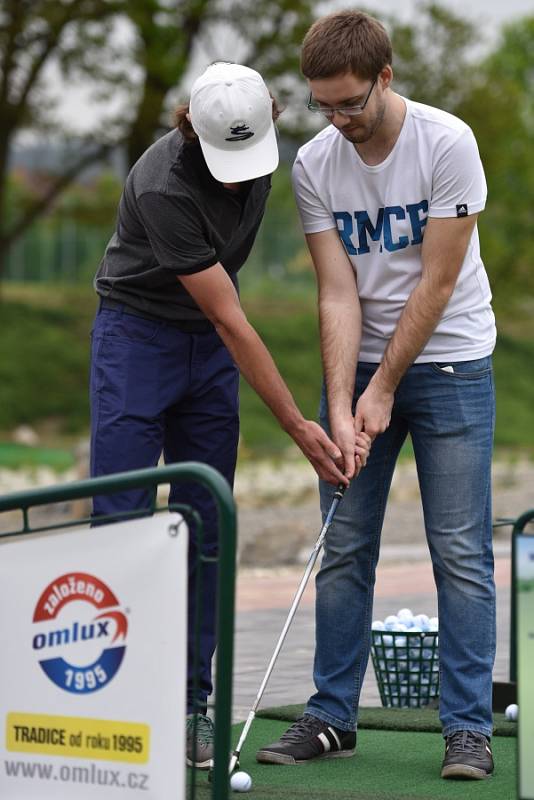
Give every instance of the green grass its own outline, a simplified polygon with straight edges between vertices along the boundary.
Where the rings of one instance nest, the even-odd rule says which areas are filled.
[[[529,339],[514,338],[504,334],[499,337],[495,353],[494,362],[497,403],[496,446],[504,448],[519,448],[526,447],[534,453],[534,428],[533,421],[534,399],[534,325]]]
[[[380,706],[376,707],[359,707],[358,724],[359,729],[372,729],[420,732],[440,732],[442,728],[439,718],[438,710],[430,707],[415,708],[386,708]],[[261,718],[284,721],[288,724],[295,721],[302,716],[305,710],[305,704],[297,704],[263,709],[259,711],[257,716]],[[517,736],[517,723],[508,721],[502,712],[493,712],[493,736]]]
[[[9,434],[17,425],[30,424],[42,433],[44,445],[54,445],[74,436],[86,435],[89,421],[88,376],[91,325],[97,299],[90,288],[4,284],[0,305],[0,441],[9,441]],[[251,284],[243,293],[243,304],[248,316],[266,343],[305,416],[316,420],[322,378],[319,351],[315,290],[310,282],[264,282]],[[497,417],[496,446],[509,451],[534,453],[534,426],[531,419],[534,400],[534,320],[526,318],[519,323],[510,311],[508,319],[502,319],[500,326],[505,332],[500,335],[495,355],[495,369],[497,393]],[[242,380],[241,405],[242,457],[283,457],[292,443],[256,394]],[[33,459],[29,451],[20,451],[16,457],[3,451],[6,459]],[[54,435],[47,438],[46,431],[52,431]],[[4,459],[0,450],[0,465]]]
[[[63,471],[73,466],[75,460],[72,452],[64,449],[47,447],[36,447],[13,443],[0,441],[0,466],[11,469],[33,467],[48,466],[57,471]]]
[[[363,730],[359,733],[356,754],[352,758],[321,760],[297,766],[278,766],[257,764],[255,754],[258,748],[276,740],[287,727],[287,723],[261,719],[255,721],[244,746],[240,766],[251,775],[253,783],[251,794],[260,800],[295,800],[302,798],[309,800],[417,800],[465,800],[476,796],[478,800],[508,800],[516,796],[516,741],[509,737],[494,737],[492,741],[496,766],[495,775],[489,780],[473,782],[442,780],[439,774],[444,748],[442,736],[436,733],[372,730]],[[199,776],[200,788],[198,798],[210,798],[206,774]],[[240,728],[234,728],[232,741],[237,741]]]
[[[26,295],[23,288],[16,291],[7,286],[3,290],[4,296],[0,303],[0,431],[7,432],[20,424],[39,425],[45,423],[66,434],[82,431],[88,427],[88,376],[90,329],[96,303],[92,293],[63,289],[37,290],[30,286]]]
[[[275,358],[276,363],[305,416],[312,419],[317,418],[322,379],[316,315],[313,306],[309,308],[305,302],[299,304],[292,300],[261,304],[256,301],[247,304],[245,299],[244,303],[250,320]],[[267,412],[263,403],[251,388],[242,380],[240,393],[242,439],[245,447],[257,453],[281,453],[289,446],[290,440],[281,430],[272,415]]]

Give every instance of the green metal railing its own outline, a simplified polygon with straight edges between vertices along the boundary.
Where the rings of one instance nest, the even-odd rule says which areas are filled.
[[[228,765],[231,746],[232,679],[233,669],[233,625],[235,602],[236,519],[235,503],[229,486],[225,479],[212,467],[194,462],[186,462],[180,464],[122,473],[55,486],[13,493],[0,498],[0,514],[11,511],[19,511],[22,516],[20,527],[0,533],[0,538],[54,530],[91,522],[89,518],[45,525],[31,526],[30,511],[36,507],[82,499],[138,488],[152,488],[151,507],[129,514],[121,513],[120,520],[142,516],[167,509],[184,511],[182,506],[157,507],[157,485],[191,480],[202,485],[212,494],[217,510],[219,525],[219,575],[224,578],[217,581],[217,643],[215,689],[215,724],[214,763],[212,779],[212,797],[218,800],[227,800],[229,787]],[[98,518],[99,523],[116,519],[116,515]],[[198,515],[193,512],[189,516],[197,525],[200,521]],[[195,782],[193,774],[192,797],[195,793]],[[201,560],[212,560],[199,555]]]
[[[534,508],[523,513],[514,523],[512,533],[512,543],[511,566],[512,573],[511,590],[510,617],[510,681],[517,684],[517,601],[515,588],[516,584],[516,559],[517,537],[523,534],[526,527],[530,522],[534,520]]]

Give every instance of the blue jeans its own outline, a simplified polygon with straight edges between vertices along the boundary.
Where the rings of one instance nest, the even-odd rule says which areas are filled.
[[[165,323],[133,316],[126,311],[101,308],[96,317],[92,334],[91,386],[91,476],[95,476],[156,466],[162,452],[166,463],[196,461],[211,465],[233,486],[239,431],[238,406],[239,373],[226,347],[216,333],[185,333]],[[179,482],[170,487],[169,503],[186,503],[199,512],[205,528],[201,546],[193,526],[190,531],[188,582],[188,712],[193,710],[194,627],[199,548],[206,557],[216,557],[218,550],[218,524],[215,504],[208,490],[197,483]],[[211,664],[216,642],[216,612],[217,564],[208,562],[202,566],[202,607],[199,649],[198,709],[203,711],[212,689]],[[93,498],[93,517],[150,508],[151,491],[140,489]]]
[[[492,735],[492,674],[496,644],[491,505],[491,462],[494,422],[494,393],[491,356],[473,361],[452,363],[454,374],[441,368],[449,364],[426,363],[410,366],[397,388],[390,427],[375,439],[367,465],[347,491],[328,533],[321,567],[316,580],[316,649],[313,675],[317,691],[309,700],[307,712],[346,731],[356,729],[360,693],[369,656],[375,571],[386,502],[397,457],[408,432],[412,438],[423,505],[426,534],[432,560],[438,598],[440,662],[440,716],[444,735],[464,729]],[[378,365],[360,362],[357,375],[356,398],[363,392]],[[321,508],[324,517],[332,501],[333,486],[320,482]],[[320,415],[323,427],[328,430],[328,408],[323,390]]]

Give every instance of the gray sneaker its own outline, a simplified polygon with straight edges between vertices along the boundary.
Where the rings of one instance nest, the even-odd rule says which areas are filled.
[[[188,766],[206,770],[210,768],[213,757],[214,727],[212,720],[207,716],[200,714],[188,714],[186,721],[186,762]],[[196,731],[195,728],[195,716],[196,718]]]
[[[446,737],[446,746],[445,755],[442,765],[441,778],[482,779],[489,777],[494,769],[493,757],[489,739],[483,734],[466,730],[459,730]]]

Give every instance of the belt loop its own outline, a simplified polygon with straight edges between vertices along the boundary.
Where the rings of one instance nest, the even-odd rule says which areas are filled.
[[[115,311],[121,315],[125,312],[125,304],[111,299],[109,296],[104,296],[100,295],[100,309],[111,309]]]

